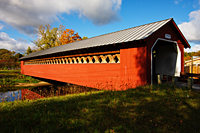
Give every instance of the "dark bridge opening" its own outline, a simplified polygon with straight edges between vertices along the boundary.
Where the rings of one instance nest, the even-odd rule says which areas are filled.
[[[156,44],[154,46],[152,50],[152,76],[153,80],[152,80],[154,84],[157,83],[157,75],[160,75],[162,80],[163,76],[180,76],[181,68],[181,61],[180,52],[179,48],[175,42],[164,41],[162,40],[158,40]]]

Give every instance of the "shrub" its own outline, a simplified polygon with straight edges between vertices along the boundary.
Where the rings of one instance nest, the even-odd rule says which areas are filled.
[[[6,65],[3,70],[8,70],[8,67]]]

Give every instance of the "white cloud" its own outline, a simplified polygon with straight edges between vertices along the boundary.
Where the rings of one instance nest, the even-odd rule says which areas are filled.
[[[175,4],[179,4],[179,2],[183,1],[181,0],[175,0],[175,2],[174,0]]]
[[[200,31],[199,33],[200,29],[200,10],[196,10],[198,11],[194,11],[189,14],[189,20],[191,21],[187,22],[183,22],[183,23],[179,25],[179,27],[183,33],[187,40],[192,41],[200,41]]]
[[[1,31],[4,27],[3,24],[0,23],[0,29]]]
[[[12,38],[10,38],[8,34],[4,32],[0,32],[0,49],[7,49],[11,51],[19,52],[20,53],[24,53],[28,47],[29,45],[32,49],[34,46],[34,44],[25,42],[24,40],[22,41],[18,41]]]
[[[197,44],[193,46],[189,49],[190,48],[188,48],[183,51],[187,52],[196,52],[200,50],[200,45]]]
[[[96,25],[102,25],[117,21],[120,19],[118,15],[118,10],[119,12],[122,2],[122,0],[0,0],[0,20],[7,23],[21,31],[22,31],[28,34],[32,34],[33,28],[34,27],[41,24],[45,24],[50,23],[56,20],[59,21],[60,17],[59,16],[63,14],[69,14],[76,13],[80,16],[78,17],[86,18],[90,20]]]

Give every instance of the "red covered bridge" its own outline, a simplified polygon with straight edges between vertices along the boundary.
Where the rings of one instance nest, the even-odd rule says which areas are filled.
[[[184,72],[184,48],[190,47],[190,46],[173,19],[168,19],[128,29],[99,36],[76,42],[33,53],[21,58],[21,73],[26,75],[63,82],[102,89],[123,90],[141,85],[152,84],[155,80],[155,75],[158,74],[173,76],[180,76],[180,72]]]

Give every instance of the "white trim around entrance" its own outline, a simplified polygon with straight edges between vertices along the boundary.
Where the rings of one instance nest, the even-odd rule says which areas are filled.
[[[157,42],[161,40],[162,41],[164,41],[174,43],[176,44],[177,48],[178,52],[177,50],[178,55],[177,58],[176,69],[182,69],[180,68],[181,66],[181,57],[180,53],[181,55],[180,49],[176,41],[167,40],[167,39],[158,38],[155,42],[154,44],[151,48],[151,84],[153,84],[153,56],[152,58],[153,54],[153,49]],[[179,75],[174,75],[177,76]]]

